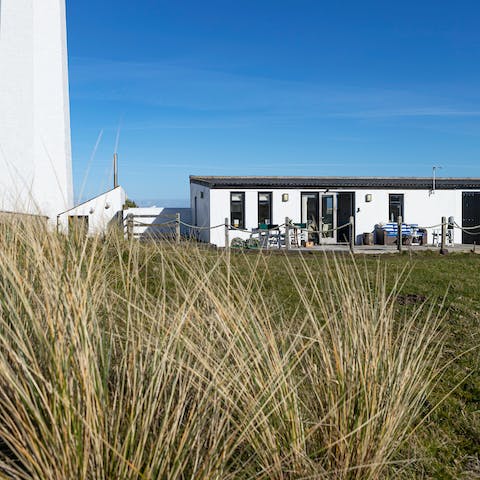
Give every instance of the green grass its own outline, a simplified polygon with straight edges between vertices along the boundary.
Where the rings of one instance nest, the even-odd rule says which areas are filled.
[[[355,257],[357,265],[365,268],[369,275],[374,275],[379,265],[388,271],[387,284],[389,289],[393,288],[398,274],[407,269],[409,273],[405,284],[401,287],[396,308],[397,317],[401,320],[404,315],[409,315],[416,305],[426,299],[444,303],[445,346],[440,362],[446,367],[428,402],[426,410],[440,401],[441,406],[428,415],[428,419],[416,433],[409,446],[409,455],[422,459],[406,471],[406,477],[458,479],[463,478],[480,478],[480,256],[473,254],[451,254],[444,256],[431,252],[415,254],[369,255]],[[266,254],[269,274],[262,294],[269,296],[273,292],[286,311],[293,312],[298,301],[296,291],[292,287],[286,267],[287,259],[282,255]],[[320,275],[334,260],[333,255],[307,254],[304,258],[310,269]],[[233,260],[236,266],[246,278],[255,259],[239,255]],[[287,261],[297,264],[295,268],[300,279],[304,278],[304,270],[292,255]],[[257,274],[265,273],[260,269]]]
[[[366,276],[375,277],[379,268],[387,270],[386,281],[387,289],[394,289],[399,276],[407,276],[399,291],[395,309],[397,318],[401,321],[425,301],[443,305],[445,337],[443,351],[440,362],[444,367],[424,411],[427,417],[405,448],[406,455],[418,460],[404,470],[405,478],[480,478],[480,255],[466,253],[443,255],[432,252],[355,256],[356,266],[364,270]],[[256,253],[232,253],[232,269],[247,283],[253,274],[261,280],[262,286],[259,292],[266,301],[271,300],[272,308],[282,310],[282,316],[297,316],[302,305],[298,290],[292,282],[292,269],[297,281],[308,283],[308,274],[314,274],[320,285],[324,283],[327,273],[335,262],[335,255],[318,253],[285,256],[277,253],[262,253],[261,263]],[[354,268],[352,261],[348,255],[341,255],[342,259]],[[204,255],[212,261],[216,254],[206,251]],[[152,286],[156,278],[151,278]]]
[[[293,479],[474,478],[479,475],[479,304],[478,285],[480,258],[474,255],[398,255],[374,257],[307,255],[247,254],[209,250],[187,243],[180,245],[128,242],[115,235],[86,242],[46,232],[37,225],[0,225],[0,478],[81,479]]]

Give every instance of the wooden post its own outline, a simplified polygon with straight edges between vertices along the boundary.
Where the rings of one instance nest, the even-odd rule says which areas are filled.
[[[130,212],[127,216],[127,237],[129,240],[133,238],[134,228],[134,215],[131,213]]]
[[[175,228],[175,237],[176,243],[180,243],[181,239],[181,220],[180,213],[176,213]]]
[[[355,217],[351,216],[349,218],[349,247],[351,252],[353,253],[354,249],[355,242],[354,233],[355,235],[354,222],[354,218]]]
[[[229,249],[229,219],[227,218],[225,218],[225,224],[224,222],[225,228],[225,248]]]
[[[402,252],[403,248],[402,229],[403,220],[402,216],[398,216],[397,221],[397,248],[399,252]]]
[[[441,246],[440,253],[446,253],[446,244],[447,226],[447,222],[446,217],[442,217],[441,220],[442,223],[441,228]]]
[[[290,249],[290,220],[287,216],[285,219],[285,247],[287,251]]]

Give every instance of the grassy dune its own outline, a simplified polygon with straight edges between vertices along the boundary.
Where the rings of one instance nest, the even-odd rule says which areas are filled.
[[[435,424],[467,381],[460,362],[472,358],[474,349],[457,358],[464,344],[452,349],[448,307],[443,309],[435,291],[409,293],[417,274],[408,257],[354,262],[348,257],[247,255],[201,249],[193,244],[174,245],[129,243],[113,233],[107,238],[81,242],[52,234],[35,225],[20,224],[0,226],[0,477],[5,478],[71,479],[317,479],[408,478],[474,472],[475,451],[443,464],[435,459],[439,452],[455,451],[443,443],[445,428],[432,440]]]

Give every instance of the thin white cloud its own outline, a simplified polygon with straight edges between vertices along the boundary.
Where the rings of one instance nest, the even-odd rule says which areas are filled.
[[[480,110],[457,110],[439,107],[427,107],[425,108],[412,108],[392,110],[376,110],[352,112],[341,112],[333,114],[331,116],[346,118],[378,118],[401,117],[480,117]]]
[[[154,62],[150,63],[122,62],[73,58],[71,62],[72,98],[87,100],[136,103],[166,109],[170,108],[192,112],[222,114],[241,113],[262,116],[326,116],[353,109],[359,112],[369,109],[392,108],[414,102],[418,104],[421,98],[414,92],[375,86],[367,87],[332,85],[226,72],[181,65],[170,62]]]

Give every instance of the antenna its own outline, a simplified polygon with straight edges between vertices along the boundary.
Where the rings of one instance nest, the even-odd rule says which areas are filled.
[[[122,118],[120,118],[118,126],[117,131],[115,142],[113,161],[113,174],[114,188],[118,188],[118,149],[120,137]]]
[[[113,174],[114,188],[117,188],[118,186],[118,154],[116,153],[114,153],[113,158]]]

